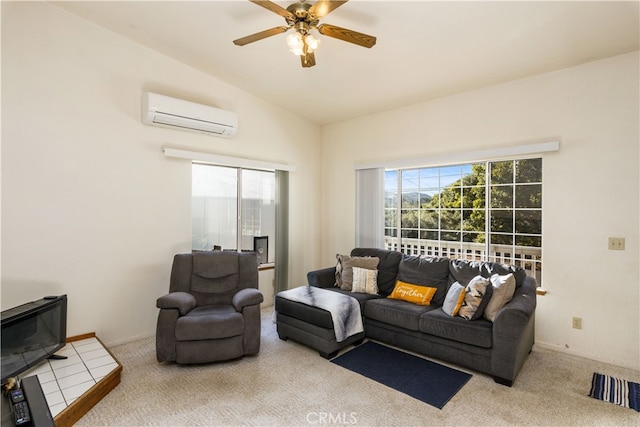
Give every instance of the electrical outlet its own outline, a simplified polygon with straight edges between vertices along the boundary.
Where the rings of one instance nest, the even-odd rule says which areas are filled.
[[[625,238],[621,237],[609,237],[608,242],[608,249],[611,250],[624,250],[625,248]]]
[[[582,329],[582,318],[578,317],[573,317],[572,320],[572,327],[575,329]]]

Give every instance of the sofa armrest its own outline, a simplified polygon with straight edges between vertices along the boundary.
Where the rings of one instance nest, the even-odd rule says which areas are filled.
[[[181,315],[186,315],[190,311],[196,306],[196,300],[194,296],[188,293],[184,292],[172,292],[161,297],[157,299],[156,306],[161,309],[177,309]]]
[[[307,275],[308,285],[323,288],[329,288],[335,286],[335,279],[336,267],[330,267],[322,269],[308,272]]]
[[[264,299],[262,293],[258,289],[252,288],[246,288],[242,289],[233,296],[232,303],[236,310],[236,311],[241,312],[245,306],[259,305]]]
[[[493,326],[493,350],[491,358],[492,372],[496,377],[512,381],[522,366],[534,343],[535,334],[536,280],[528,276],[523,284],[516,289],[513,299],[508,303],[497,313]]]

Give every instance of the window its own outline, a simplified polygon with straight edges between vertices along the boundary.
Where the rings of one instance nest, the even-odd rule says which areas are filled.
[[[389,170],[385,172],[385,248],[413,255],[439,256],[475,260],[486,260],[521,266],[541,284],[542,258],[542,158],[482,162],[426,168]]]
[[[269,237],[268,262],[273,262],[275,255],[275,172],[266,171],[192,163],[192,250],[210,250],[214,249],[250,251],[254,250],[254,237]]]

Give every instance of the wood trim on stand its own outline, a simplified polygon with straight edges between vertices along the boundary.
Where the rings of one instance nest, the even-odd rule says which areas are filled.
[[[119,361],[94,333],[89,333],[68,338],[66,342],[72,342],[95,337],[116,362],[118,366],[66,408],[55,416],[54,420],[56,427],[70,427],[83,416],[113,389],[120,383],[121,378],[121,374],[123,367]]]

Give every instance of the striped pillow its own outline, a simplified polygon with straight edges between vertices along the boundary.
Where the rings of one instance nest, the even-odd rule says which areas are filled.
[[[377,278],[378,270],[367,269],[358,267],[353,267],[353,277],[352,288],[351,292],[374,294],[374,295],[378,293]]]

